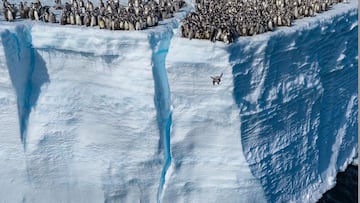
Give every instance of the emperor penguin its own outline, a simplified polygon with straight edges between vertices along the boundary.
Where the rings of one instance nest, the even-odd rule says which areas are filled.
[[[108,29],[112,28],[111,27],[111,17],[108,15],[104,17],[105,24],[105,28]]]
[[[127,20],[125,20],[124,25],[124,30],[129,30],[129,24]]]
[[[299,18],[299,13],[298,8],[296,5],[294,8],[293,14],[296,20],[297,19]]]
[[[178,12],[180,10],[180,6],[178,1],[174,1],[173,7],[173,11]]]
[[[63,11],[60,17],[60,24],[62,25],[66,25],[67,23],[67,15],[65,11]]]
[[[251,36],[255,34],[255,29],[253,25],[251,25],[249,30],[248,34]]]
[[[309,16],[313,17],[314,15],[314,11],[310,6],[309,11]]]
[[[84,4],[83,0],[80,0],[78,4],[80,8],[83,7],[85,7],[85,2]]]
[[[7,21],[11,21],[15,20],[17,11],[17,9],[14,4],[7,4],[9,5],[5,8],[4,9],[4,15],[6,16],[4,16]]]
[[[95,14],[91,14],[90,25],[92,27],[97,26],[97,17],[96,19]]]
[[[70,14],[70,23],[71,25],[75,25],[76,24],[75,17],[74,13],[72,11]]]
[[[83,22],[84,20],[84,25],[88,27],[89,25],[90,27],[91,19],[89,12],[86,12],[84,15]]]
[[[75,14],[75,24],[80,26],[83,25],[82,19],[78,11],[76,11]]]
[[[219,85],[221,81],[221,79],[223,75],[223,73],[221,73],[220,76],[213,76],[209,77],[213,80],[213,85],[218,84]]]
[[[220,28],[218,29],[217,29],[215,38],[216,40],[220,40],[220,38],[222,34],[222,29]]]
[[[141,24],[139,20],[138,19],[135,23],[135,30],[141,30],[142,29]]]
[[[134,5],[135,7],[139,7],[140,3],[140,1],[138,0],[134,0]]]
[[[282,18],[279,14],[277,17],[277,26],[282,26],[283,25],[282,22]]]
[[[42,15],[41,19],[45,22],[49,22],[49,14],[50,13],[46,12],[43,14]]]
[[[149,27],[153,26],[152,19],[150,15],[147,16],[146,25]]]
[[[120,30],[124,30],[125,28],[124,29],[124,24],[123,20],[120,20],[119,24],[119,28]]]
[[[40,19],[39,12],[37,9],[34,9],[34,19],[38,21]]]
[[[222,41],[227,44],[229,44],[231,41],[230,35],[226,32],[224,32],[222,36]],[[219,85],[220,80],[218,83]],[[214,82],[213,83],[214,85]]]
[[[29,10],[28,7],[25,7],[27,6],[22,3],[24,2],[20,2],[19,7],[20,14],[20,18],[24,19],[28,18],[28,14]]]
[[[316,13],[320,13],[321,9],[320,11],[320,4],[317,2],[315,2],[314,9]]]
[[[144,6],[143,14],[146,16],[148,16],[150,8],[151,7],[147,4],[145,5]]]
[[[7,9],[6,7],[5,18],[6,20],[11,22],[12,21],[14,20],[12,12],[10,7],[8,7]]]
[[[100,29],[105,29],[105,19],[104,21],[103,17],[99,16],[98,20],[98,24]]]
[[[153,16],[152,17],[152,22],[153,26],[154,26],[158,25],[159,19],[158,20],[158,16],[155,15]]]
[[[71,23],[70,17],[70,13],[72,12],[68,12],[66,15],[66,24],[71,24],[70,21]]]
[[[135,27],[132,21],[129,21],[128,24],[129,26],[129,30],[135,30]]]
[[[115,18],[111,20],[111,29],[114,30],[119,30],[120,29],[119,24],[119,19]]]
[[[146,29],[146,27],[147,27],[145,18],[140,18],[139,22],[141,27],[141,29]]]
[[[94,6],[92,2],[88,0],[86,4],[86,9],[89,11],[93,11],[94,10]]]
[[[304,12],[304,16],[307,17],[309,16],[309,7],[306,7]]]
[[[246,36],[248,32],[247,28],[245,25],[242,29],[242,36]],[[216,41],[216,38],[215,39]]]
[[[54,13],[52,12],[50,12],[49,16],[49,20],[47,20],[51,23],[56,23],[57,21],[56,22],[56,17]]]

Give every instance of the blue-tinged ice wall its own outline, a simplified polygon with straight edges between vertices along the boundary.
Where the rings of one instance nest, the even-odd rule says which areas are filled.
[[[296,23],[297,29],[283,28],[268,37],[257,37],[251,40],[240,40],[229,47],[230,59],[233,68],[234,82],[234,98],[240,110],[241,138],[245,156],[255,177],[259,178],[264,189],[268,202],[286,202],[290,201],[303,202],[314,201],[334,183],[334,179],[337,171],[342,170],[350,162],[356,151],[358,145],[357,136],[358,127],[357,122],[358,98],[357,91],[358,43],[357,9],[353,8],[350,12],[341,12],[341,8],[349,5],[339,5],[334,10],[311,19],[305,19]]]

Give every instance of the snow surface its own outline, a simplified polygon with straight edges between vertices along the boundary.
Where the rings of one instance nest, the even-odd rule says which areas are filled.
[[[161,26],[141,31],[116,32],[75,26],[64,26],[26,21],[11,23],[0,21],[0,161],[3,165],[0,170],[0,197],[3,202],[261,202],[315,202],[325,191],[333,186],[337,172],[346,168],[356,155],[357,142],[357,69],[358,63],[357,48],[357,1],[353,0],[348,4],[339,4],[326,13],[296,21],[295,26],[252,37],[242,37],[232,45],[180,38],[178,27],[180,21],[192,7],[191,3],[173,18],[162,22]],[[224,73],[221,85],[213,86],[210,77]]]

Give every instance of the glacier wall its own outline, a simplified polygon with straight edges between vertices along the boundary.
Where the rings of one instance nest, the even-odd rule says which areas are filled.
[[[255,177],[260,179],[269,202],[281,202],[296,201],[301,202],[316,201],[326,189],[334,184],[334,177],[339,169],[344,170],[355,154],[358,145],[357,138],[358,127],[357,122],[358,98],[357,89],[358,85],[357,72],[358,62],[357,11],[338,14],[336,18],[325,16],[319,21],[312,19],[307,19],[296,23],[297,30],[284,29],[268,38],[260,37],[256,40],[239,42],[229,47],[230,59],[233,68],[234,82],[234,96],[240,110],[241,130],[241,139],[245,156]]]
[[[83,27],[50,25],[26,22],[0,23],[0,162],[6,164],[0,170],[0,195],[5,202],[116,202],[289,202],[313,202],[334,184],[337,171],[342,170],[355,158],[357,146],[357,67],[358,63],[357,52],[357,1],[352,1],[348,4],[338,4],[334,9],[313,18],[298,20],[292,28],[281,28],[274,32],[240,39],[230,46],[217,42],[183,39],[176,28],[191,6],[156,28],[137,32],[114,32]],[[221,86],[213,86],[210,76],[224,74]]]
[[[154,105],[154,82],[151,64],[152,52],[147,35],[130,33],[119,38],[111,33],[103,40],[95,41],[105,34],[90,29],[92,38],[86,33],[75,36],[73,28],[61,30],[64,37],[58,36],[59,30],[54,29],[52,33],[43,34],[44,25],[27,27],[19,25],[13,30],[9,29],[4,31],[2,37],[4,56],[1,61],[8,61],[1,67],[8,69],[11,81],[16,90],[15,95],[21,104],[28,100],[32,93],[19,93],[18,89],[27,91],[29,78],[36,74],[31,72],[33,61],[45,61],[44,68],[48,74],[48,80],[41,87],[41,93],[29,112],[26,131],[25,151],[16,155],[15,159],[25,159],[24,169],[20,174],[25,176],[25,180],[15,179],[19,185],[24,185],[25,189],[18,191],[12,187],[8,189],[22,193],[27,202],[47,202],[56,196],[59,202],[116,202],[121,201],[132,202],[140,199],[149,203],[156,200],[160,176],[163,165],[163,154],[159,144],[159,129],[157,123],[157,111]],[[23,35],[32,37],[32,48],[37,54],[31,55],[25,45],[18,49],[12,49],[12,42],[8,38],[15,38],[14,42],[25,43]],[[19,66],[12,58],[20,54],[26,56],[19,59]],[[17,142],[5,143],[4,149],[12,147]],[[3,197],[12,201],[5,189]],[[5,180],[4,185],[16,185],[11,181]],[[11,70],[19,68],[18,72],[12,75]],[[40,80],[33,79],[33,83],[38,84]],[[139,43],[132,43],[135,37]],[[9,159],[5,153],[2,158]],[[106,50],[106,52],[96,52],[99,50]],[[19,123],[24,119],[19,117]],[[8,177],[13,177],[9,171]],[[74,31],[80,33],[81,29]],[[93,50],[89,45],[93,44]]]

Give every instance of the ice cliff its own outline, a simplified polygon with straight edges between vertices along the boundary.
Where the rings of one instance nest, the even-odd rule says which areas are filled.
[[[356,0],[346,4],[335,5],[334,9],[311,18],[298,20],[292,28],[279,28],[275,32],[239,39],[232,45],[180,38],[177,26],[185,11],[166,21],[159,27],[138,32],[115,32],[82,27],[52,25],[30,22],[0,23],[0,160],[1,164],[0,175],[0,196],[3,202],[287,202],[315,202],[325,191],[333,186],[336,173],[346,167],[356,155],[358,127],[357,123],[358,9]],[[221,85],[213,86],[210,76],[224,74]]]

